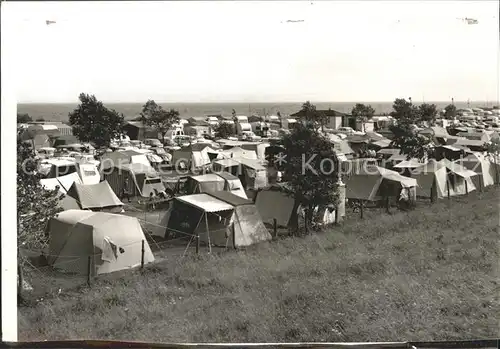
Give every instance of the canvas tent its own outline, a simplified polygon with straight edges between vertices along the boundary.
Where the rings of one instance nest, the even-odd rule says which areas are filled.
[[[107,170],[113,167],[128,164],[141,164],[145,166],[152,166],[148,159],[144,153],[133,150],[120,150],[122,151],[117,151],[106,153],[101,157],[100,170],[101,171]]]
[[[158,174],[151,166],[147,166],[140,163],[131,163],[115,166],[103,172],[104,181],[106,179],[117,196],[120,197],[124,188],[124,182],[127,177],[129,188],[126,188],[132,197],[136,196],[149,197],[151,193],[155,194],[154,190],[155,188],[158,192],[165,191],[165,187],[162,182]]]
[[[212,192],[223,191],[229,191],[238,196],[247,199],[247,196],[239,179],[239,178],[227,172],[219,172],[217,173],[213,173],[196,176],[189,176],[186,182],[185,186],[187,194],[192,194]]]
[[[416,192],[417,196],[429,198],[433,196],[436,198],[442,198],[448,196],[448,187],[452,196],[463,195],[476,189],[472,179],[477,174],[457,164],[449,161],[445,159],[440,161],[432,159],[416,168],[412,168],[410,172],[411,177],[418,181],[418,186]]]
[[[253,143],[246,143],[241,145],[241,148],[244,150],[252,151],[256,153],[257,157],[257,159],[262,160],[266,160],[266,155],[265,157],[266,152],[266,148],[270,146],[270,144],[268,143],[255,143],[251,142]]]
[[[80,178],[76,172],[74,172],[67,175],[53,178],[41,179],[40,182],[43,187],[48,190],[55,190],[58,185],[59,191],[64,194],[67,194],[67,192],[75,182],[80,185],[83,183]]]
[[[123,207],[123,203],[118,198],[109,185],[107,181],[105,181],[92,185],[85,185],[74,183],[68,191],[66,196],[73,198],[82,210],[103,211],[118,213],[122,211]]]
[[[414,196],[415,187],[417,186],[417,181],[416,179],[403,176],[396,172],[377,166],[363,166],[358,173],[351,175],[346,181],[346,197],[349,199],[355,199],[371,201],[377,201],[387,196],[399,196],[400,191],[403,189],[410,191],[410,196]]]
[[[191,168],[195,169],[203,167],[212,163],[208,152],[216,152],[206,144],[202,143],[196,143],[186,147],[182,148],[173,152],[172,159],[172,164],[180,165],[180,163],[184,163],[187,168]]]
[[[477,176],[473,176],[472,180],[477,189],[479,187],[483,187],[494,185],[497,180],[497,176],[500,169],[494,163],[490,162],[489,158],[477,153],[473,153],[464,158],[456,161],[461,165],[470,170],[478,174]]]
[[[295,208],[294,198],[286,194],[283,189],[288,185],[285,183],[281,183],[258,190],[254,199],[255,204],[264,222],[272,225],[275,218],[278,226],[287,227],[291,226],[294,209],[296,209],[299,216],[305,217],[304,210],[299,206]],[[326,206],[316,206],[314,209],[314,215],[316,223],[323,224],[330,224],[335,222],[337,213],[334,206],[330,205]],[[339,203],[338,207],[339,221],[345,216],[345,184],[339,185]]]
[[[231,158],[229,159],[221,159],[213,161],[213,170],[216,172],[226,171],[240,178],[242,184],[245,189],[256,189],[266,187],[268,184],[267,169],[256,160],[245,158]]]
[[[69,210],[60,213],[50,219],[47,228],[50,238],[49,247],[50,253],[49,264],[60,270],[84,275],[88,274],[88,256],[91,256],[91,275],[99,275],[138,266],[141,264],[141,257],[142,241],[144,241],[144,264],[154,262],[154,257],[137,218],[109,213],[78,210]]]
[[[56,137],[54,140],[53,147],[57,147],[66,145],[78,143],[79,142],[75,135],[63,135],[62,136]]]
[[[170,233],[178,233],[182,235],[190,235],[199,236],[201,242],[211,246],[232,246],[236,248],[250,245],[271,239],[271,235],[265,227],[255,206],[250,200],[244,199],[228,192],[212,192],[176,197],[170,203],[170,208],[164,216],[160,225],[166,228],[153,233],[158,235]]]
[[[257,152],[256,154],[257,149],[243,149],[242,147],[236,146],[229,149],[224,150],[220,152],[219,153],[217,158],[220,159],[239,158],[243,158],[255,160],[258,160]]]

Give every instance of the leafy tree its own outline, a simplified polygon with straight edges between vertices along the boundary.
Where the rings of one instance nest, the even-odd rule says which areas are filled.
[[[222,122],[218,125],[214,127],[214,129],[215,137],[222,138],[227,138],[232,136],[235,135],[235,130],[234,125]]]
[[[394,137],[390,145],[401,149],[401,154],[406,154],[408,159],[412,158],[423,159],[434,157],[434,149],[430,139],[418,133],[415,126],[421,119],[421,109],[418,108],[411,103],[403,99],[396,99],[393,105],[393,112],[390,113],[397,121],[389,127],[394,136]]]
[[[436,117],[438,113],[436,105],[434,104],[422,103],[424,104],[419,105],[419,116],[421,121],[426,121],[430,123],[432,125],[435,123]]]
[[[306,122],[307,124],[311,124],[315,126],[319,125],[322,130],[328,121],[328,117],[324,113],[317,111],[316,106],[312,104],[307,100],[302,106],[302,108],[299,112],[299,119]]]
[[[365,123],[374,116],[375,112],[375,110],[370,106],[372,105],[368,105],[357,103],[353,108],[351,112],[352,116],[354,116],[355,117],[357,121],[362,123],[363,131],[364,133],[365,131]]]
[[[161,135],[161,139],[163,140],[167,131],[176,123],[179,122],[179,112],[173,109],[165,110],[153,100],[148,100],[143,106],[141,114],[141,119],[145,125],[151,126],[158,131]]]
[[[39,122],[43,122],[46,120],[42,117],[40,117],[35,120],[35,121]]]
[[[98,147],[108,147],[112,139],[116,137],[121,133],[124,120],[123,114],[119,114],[115,110],[106,108],[101,101],[98,101],[95,96],[81,93],[79,97],[80,103],[69,115],[69,123],[72,127],[74,135],[82,142],[93,142]]]
[[[450,104],[446,106],[445,109],[444,117],[447,119],[452,119],[456,117],[457,113],[457,109],[455,105],[451,104]]]
[[[393,104],[393,111],[389,114],[397,120],[403,119],[407,120],[412,121],[416,124],[420,119],[420,113],[418,108],[409,101],[407,101],[404,99],[396,98]]]
[[[498,160],[500,157],[500,139],[496,138],[493,138],[487,145],[487,152],[493,160],[493,162],[495,166],[495,180],[496,184],[499,184],[500,180],[500,176],[498,166]]]
[[[32,250],[40,250],[45,247],[48,242],[48,238],[45,234],[45,227],[49,219],[62,210],[57,203],[64,196],[56,190],[50,191],[45,189],[40,182],[41,176],[37,173],[38,161],[30,145],[18,140],[17,145],[17,203],[18,225],[18,242],[19,246]]]
[[[313,218],[313,211],[316,206],[324,207],[330,204],[336,205],[338,202],[338,160],[332,146],[331,142],[316,130],[312,124],[304,125],[298,124],[290,134],[283,137],[284,157],[284,161],[279,161],[283,167],[284,173],[283,180],[288,183],[284,188],[285,192],[295,200],[295,208],[300,205],[307,209],[306,220],[308,227]],[[297,224],[296,208],[294,210],[294,220]]]
[[[28,115],[30,114],[25,113],[23,114],[17,113],[17,123],[27,123],[32,121],[32,118]]]

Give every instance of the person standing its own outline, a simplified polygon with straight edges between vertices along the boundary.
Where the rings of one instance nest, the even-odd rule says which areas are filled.
[[[129,183],[128,178],[125,178],[123,185],[121,198],[122,202],[124,198],[127,198],[129,203],[131,202],[130,198],[129,187]]]

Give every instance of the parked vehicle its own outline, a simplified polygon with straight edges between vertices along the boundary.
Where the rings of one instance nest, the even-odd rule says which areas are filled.
[[[152,139],[145,139],[144,144],[144,145],[149,147],[152,148],[159,147],[163,147],[163,145],[160,140],[150,138]]]

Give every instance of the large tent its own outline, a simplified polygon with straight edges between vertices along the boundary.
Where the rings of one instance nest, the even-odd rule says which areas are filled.
[[[220,152],[219,153],[217,158],[220,159],[241,158],[256,160],[258,160],[258,156],[257,153],[258,149],[245,149],[239,146],[236,146],[229,149],[224,150]],[[264,157],[265,159],[265,154]]]
[[[137,218],[110,213],[79,210],[69,210],[60,213],[50,219],[47,228],[50,238],[49,248],[50,252],[49,264],[59,270],[86,275],[88,274],[88,257],[91,256],[91,275],[99,275],[138,266],[141,264],[142,244],[144,240],[144,264],[154,262],[154,257]]]
[[[477,153],[473,153],[464,158],[457,161],[460,164],[466,168],[473,171],[479,175],[472,177],[472,181],[476,187],[484,187],[494,185],[498,181],[497,177],[500,170],[494,163],[490,162],[489,158],[483,155]]]
[[[66,196],[73,198],[81,210],[104,211],[118,213],[122,211],[123,207],[123,203],[118,198],[109,185],[107,181],[105,181],[92,185],[85,185],[74,183],[68,191]]]
[[[125,179],[128,179],[128,188],[126,188],[132,197],[136,196],[149,197],[151,193],[155,194],[155,189],[159,192],[165,191],[165,187],[162,182],[157,172],[150,166],[144,165],[140,163],[131,163],[127,164],[119,165],[103,171],[103,178],[108,181],[109,184],[115,193],[120,197],[124,188],[124,183]]]
[[[396,172],[377,166],[363,166],[358,172],[349,177],[346,181],[346,197],[349,199],[355,199],[371,201],[377,201],[387,196],[398,196],[402,189],[408,189],[410,192],[410,196],[413,196],[414,189],[417,185],[417,181],[416,179],[403,176]]]
[[[160,223],[164,228],[152,233],[160,236],[168,233],[199,236],[201,242],[211,246],[239,247],[248,246],[262,241],[271,240],[271,236],[264,224],[253,202],[228,192],[212,192],[176,197],[170,203],[170,207]]]
[[[257,160],[245,158],[230,158],[228,159],[221,159],[213,161],[213,170],[217,172],[227,171],[240,179],[244,189],[257,189],[265,187],[268,185],[267,169]]]
[[[417,196],[430,198],[432,194],[436,198],[442,198],[448,196],[448,188],[451,196],[463,195],[476,189],[476,187],[472,179],[476,174],[475,172],[468,170],[456,163],[451,162],[445,159],[438,161],[431,159],[428,162],[416,168],[410,168],[410,176],[418,181]],[[403,164],[398,165],[402,166]]]
[[[141,164],[145,166],[151,166],[146,154],[133,150],[120,150],[122,151],[117,151],[106,153],[101,157],[100,170],[103,171],[115,167],[128,164]]]
[[[248,198],[244,190],[239,178],[227,172],[216,172],[218,173],[213,173],[196,176],[192,176],[188,177],[185,186],[187,190],[187,194],[192,194],[222,191],[229,191],[236,195],[246,199]]]
[[[200,143],[196,143],[186,147],[184,147],[178,150],[175,150],[172,155],[172,163],[179,167],[182,162],[186,168],[190,168],[197,169],[209,165],[211,161],[209,154],[215,152],[208,144]]]

